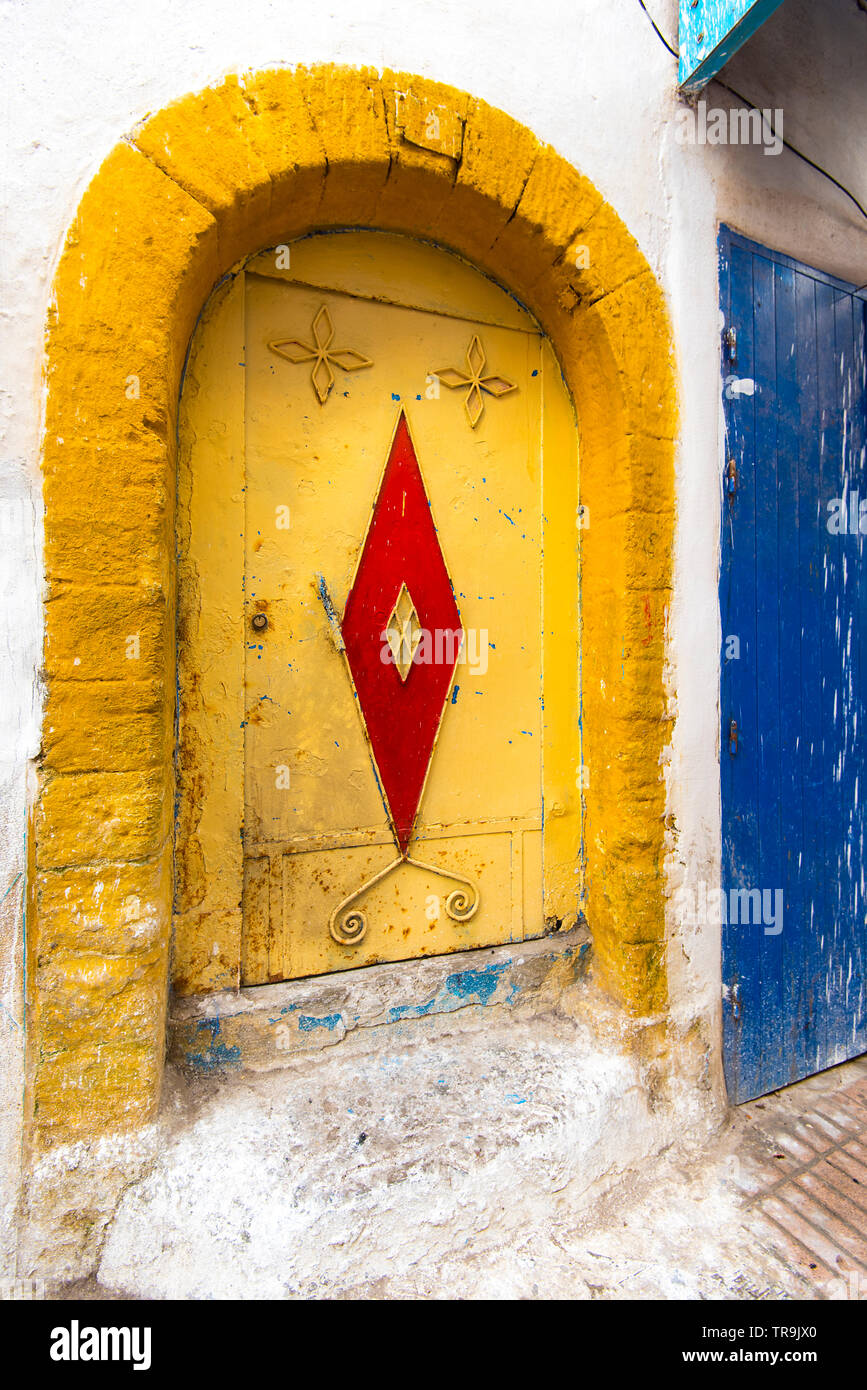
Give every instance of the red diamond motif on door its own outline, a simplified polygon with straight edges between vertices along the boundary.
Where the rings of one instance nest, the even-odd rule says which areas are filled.
[[[461,621],[405,415],[401,411],[353,585],[348,596],[341,628],[348,661],[397,845],[402,856],[407,854],[440,722],[451,685],[460,647]]]

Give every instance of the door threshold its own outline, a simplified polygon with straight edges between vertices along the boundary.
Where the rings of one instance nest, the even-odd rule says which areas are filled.
[[[514,1008],[531,1003],[543,992],[550,1008],[550,986],[562,989],[578,982],[586,974],[590,957],[590,933],[584,925],[570,931],[523,942],[392,963],[201,996],[173,999],[169,1020],[169,1060],[183,1069],[204,1074],[243,1070],[263,1071],[286,1065],[296,1055],[332,1047],[357,1030],[388,1026],[403,1029],[462,1010],[478,1014],[490,1007]]]

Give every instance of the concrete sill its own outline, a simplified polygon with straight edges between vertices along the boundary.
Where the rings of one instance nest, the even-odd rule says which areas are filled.
[[[230,992],[173,1000],[169,1020],[169,1060],[184,1070],[205,1074],[242,1070],[265,1071],[289,1064],[296,1055],[332,1047],[357,1030],[397,1026],[402,1033],[461,1010],[462,1018],[494,1008],[525,1012],[552,1009],[563,990],[575,984],[586,974],[590,955],[590,934],[584,925],[567,932],[521,943],[388,964]]]

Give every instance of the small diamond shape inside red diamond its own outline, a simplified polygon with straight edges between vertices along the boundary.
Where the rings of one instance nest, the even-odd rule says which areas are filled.
[[[341,627],[347,658],[393,830],[401,855],[407,854],[437,734],[457,663],[461,637],[461,621],[405,414],[401,411]],[[410,596],[415,618],[406,631],[414,657],[404,677],[395,661],[395,610],[400,615],[404,587]]]

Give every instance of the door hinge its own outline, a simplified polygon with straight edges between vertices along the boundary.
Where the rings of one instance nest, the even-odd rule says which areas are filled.
[[[725,482],[726,494],[730,499],[734,497],[737,491],[738,483],[738,471],[736,462],[734,457],[729,457],[725,475]]]
[[[726,331],[724,335],[724,341],[727,349],[729,361],[732,366],[737,365],[737,331],[734,326],[730,326]]]
[[[729,728],[729,751],[731,756],[736,756],[738,752],[738,728],[736,720],[731,718]]]

